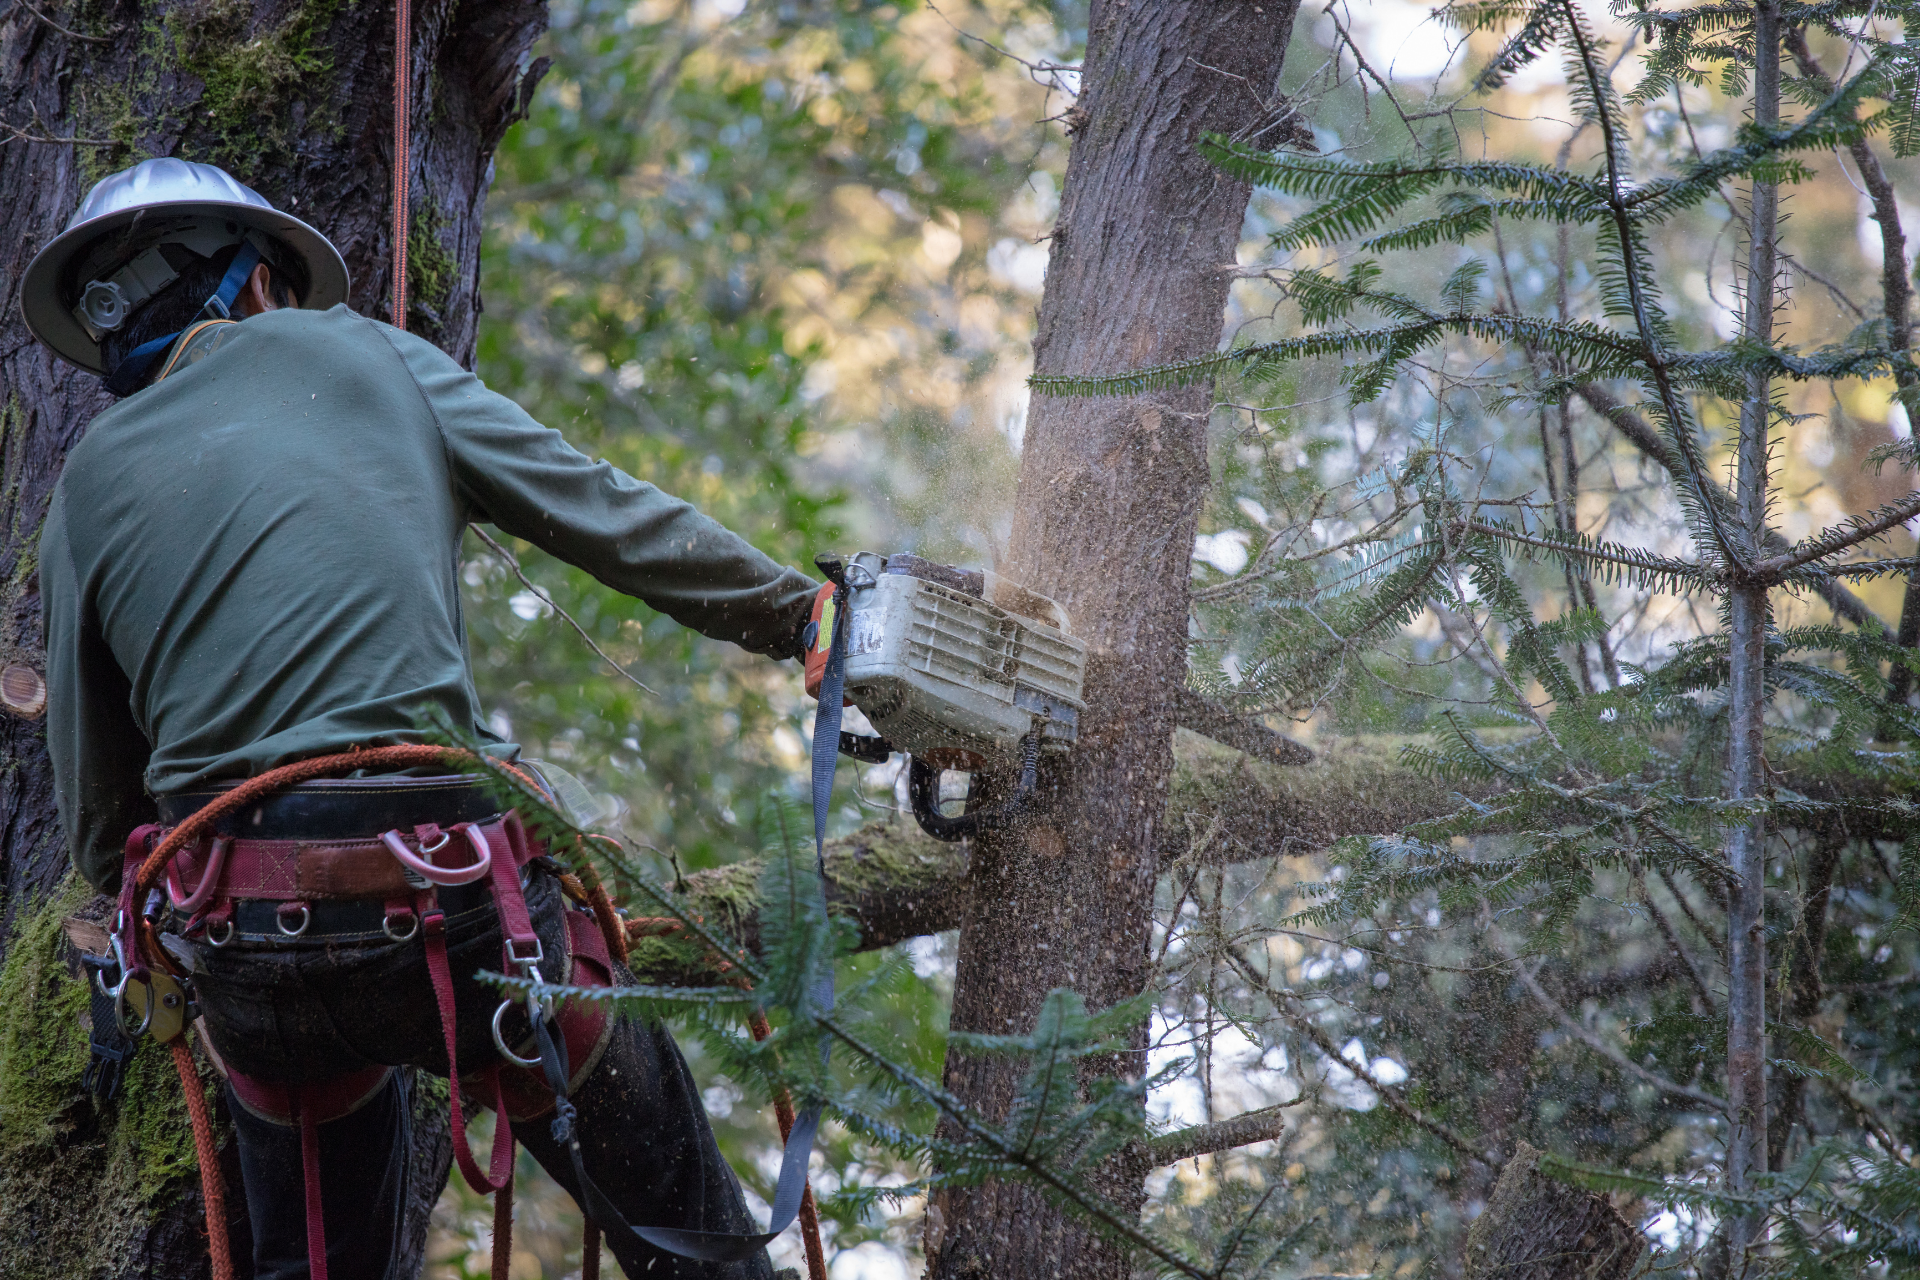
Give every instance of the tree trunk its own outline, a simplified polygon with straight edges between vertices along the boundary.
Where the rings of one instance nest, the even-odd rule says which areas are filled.
[[[1737,1195],[1752,1192],[1755,1176],[1766,1173],[1768,1146],[1766,1079],[1766,947],[1764,920],[1767,822],[1757,814],[1733,829],[1728,852],[1734,876],[1729,919],[1727,1094],[1731,1120],[1726,1173],[1726,1189]],[[1730,800],[1760,801],[1767,793],[1762,736],[1767,695],[1763,679],[1769,598],[1767,586],[1735,580],[1730,595],[1730,709],[1728,779]],[[1770,489],[1771,388],[1767,374],[1754,373],[1740,414],[1735,501],[1746,557],[1757,559],[1763,546]],[[1770,343],[1774,322],[1778,191],[1772,183],[1754,182],[1749,200],[1750,229],[1743,336],[1755,343]],[[1755,7],[1754,122],[1767,128],[1779,123],[1781,26],[1778,0],[1759,0]],[[1758,1213],[1730,1214],[1727,1225],[1731,1274],[1743,1275],[1762,1226]]]
[[[1604,1196],[1556,1182],[1538,1173],[1540,1152],[1522,1141],[1503,1170],[1485,1210],[1468,1231],[1466,1276],[1471,1280],[1626,1280],[1645,1248],[1645,1241]]]
[[[1032,398],[1006,573],[1061,602],[1090,651],[1086,712],[1075,752],[1043,773],[1046,812],[1024,828],[981,837],[973,854],[951,1025],[984,1033],[1027,1032],[1048,989],[1071,985],[1099,1009],[1140,993],[1147,981],[1151,918],[1178,690],[1185,684],[1189,556],[1208,479],[1206,440],[1212,390],[1201,387],[1129,398]],[[1196,149],[1204,132],[1247,136],[1279,118],[1274,91],[1298,0],[1094,0],[1072,150],[1039,319],[1035,367],[1045,374],[1102,375],[1214,352],[1250,189],[1207,166]],[[1117,1251],[1025,1186],[995,1183],[937,1194],[928,1216],[929,1274],[934,1277],[1125,1277],[1129,1267]],[[1002,1117],[1021,1073],[1019,1063],[950,1052],[946,1086],[987,1116]],[[1116,1167],[1105,1193],[1130,1211],[1142,1203],[1141,1179]],[[1144,1069],[1145,1025],[1112,1071],[1136,1076]]]
[[[0,665],[44,671],[36,565],[37,536],[64,457],[94,415],[111,403],[97,378],[61,364],[30,337],[19,318],[17,285],[32,254],[62,229],[92,181],[148,156],[170,155],[217,164],[334,238],[354,275],[353,307],[388,319],[393,8],[304,0],[84,1],[11,6],[0,22],[0,245],[0,317]],[[207,1272],[197,1183],[184,1134],[168,1123],[142,1128],[135,1119],[177,1110],[177,1088],[162,1050],[143,1045],[144,1080],[173,1094],[158,1112],[134,1097],[98,1108],[78,1085],[86,1035],[73,1013],[77,978],[30,963],[22,939],[39,938],[54,969],[73,952],[43,929],[52,914],[80,904],[57,823],[41,718],[0,714],[0,955],[9,961],[0,1039],[0,1112],[31,1095],[37,1114],[0,1116],[0,1253],[12,1275],[176,1277]],[[493,150],[534,86],[524,59],[547,19],[539,0],[418,0],[413,18],[411,327],[470,364],[476,340],[481,215]],[[444,1126],[428,1123],[415,1162],[426,1186],[412,1236],[416,1267],[429,1209],[448,1166]]]

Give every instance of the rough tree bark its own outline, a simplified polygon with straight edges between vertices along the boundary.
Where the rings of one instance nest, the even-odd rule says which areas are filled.
[[[1486,1209],[1468,1231],[1466,1274],[1469,1280],[1626,1280],[1645,1248],[1644,1240],[1604,1196],[1556,1182],[1537,1172],[1541,1153],[1522,1141],[1503,1170]]]
[[[0,266],[0,664],[44,670],[35,553],[46,504],[66,453],[109,399],[96,378],[62,365],[31,339],[18,317],[18,282],[32,254],[63,227],[93,180],[145,157],[169,155],[215,163],[333,236],[354,275],[353,307],[387,319],[394,11],[389,4],[343,5],[334,0],[82,0],[71,6],[55,1],[0,13]],[[541,0],[415,0],[410,326],[470,363],[476,336],[481,215],[493,151],[539,77],[525,60],[547,17]],[[0,1252],[10,1274],[171,1277],[206,1273],[198,1191],[191,1172],[158,1160],[166,1177],[104,1202],[91,1194],[116,1158],[150,1171],[152,1134],[128,1134],[120,1107],[97,1108],[81,1091],[76,1079],[38,1083],[66,1101],[33,1151],[0,1150],[10,1182],[0,1197]],[[69,886],[40,719],[0,714],[0,957],[6,957]],[[423,1125],[422,1170],[446,1172],[444,1129]],[[427,1187],[412,1236],[417,1257],[437,1183]],[[26,1065],[4,1055],[20,1037],[0,1041],[0,1086]],[[75,1032],[58,1022],[28,1029],[47,1043]],[[20,1137],[17,1117],[0,1128],[0,1148]]]
[[[1027,1031],[1047,990],[1071,985],[1098,1009],[1135,995],[1144,987],[1178,689],[1185,684],[1189,556],[1207,480],[1208,387],[1126,398],[1086,400],[1035,396],[1029,413],[1007,573],[1063,603],[1090,649],[1088,703],[1076,751],[1042,777],[1049,808],[1033,824],[978,841],[961,936],[952,1026],[981,1033]],[[1042,374],[1105,374],[1212,353],[1221,339],[1225,299],[1250,190],[1210,169],[1196,151],[1203,132],[1250,135],[1285,118],[1274,92],[1298,3],[1290,0],[1095,0],[1061,212],[1054,232],[1034,356]],[[1125,1277],[1129,1267],[1116,1251],[1024,1186],[995,1183],[937,1195],[927,1218],[931,1277]],[[1017,1063],[950,1053],[946,1085],[988,1116],[1003,1115],[1020,1075]],[[1116,1166],[1104,1190],[1121,1207],[1138,1207],[1143,1193],[1138,1173]],[[1112,1071],[1133,1074],[1144,1068],[1145,1027]]]

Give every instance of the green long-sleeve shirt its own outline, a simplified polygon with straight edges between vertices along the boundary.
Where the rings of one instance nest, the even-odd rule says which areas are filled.
[[[337,306],[326,313],[280,309],[219,330],[217,348],[98,416],[66,461],[39,548],[48,660],[48,731],[59,808],[76,866],[97,887],[116,885],[124,835],[155,813],[149,798],[326,752],[413,740],[419,713],[436,709],[491,742],[470,673],[457,571],[461,533],[468,520],[491,522],[708,635],[781,657],[796,647],[814,585],[681,501],[578,452],[426,342]]]

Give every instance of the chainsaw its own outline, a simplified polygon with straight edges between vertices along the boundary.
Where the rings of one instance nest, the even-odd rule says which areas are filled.
[[[930,836],[952,842],[1006,822],[1020,812],[1034,791],[1039,755],[1069,750],[1076,740],[1086,665],[1086,646],[1070,634],[1067,616],[1057,603],[992,572],[960,570],[905,553],[884,556],[864,551],[848,560],[822,556],[818,562],[833,580],[818,593],[806,636],[806,691],[817,698],[836,634],[845,638],[844,703],[860,708],[879,736],[839,734],[840,752],[871,763],[884,762],[894,751],[909,755],[908,792],[914,818]],[[1013,796],[991,811],[968,808],[957,816],[942,813],[939,788],[944,771],[976,773],[992,763],[1018,762],[1020,774]],[[838,607],[849,613],[844,628],[835,626]]]

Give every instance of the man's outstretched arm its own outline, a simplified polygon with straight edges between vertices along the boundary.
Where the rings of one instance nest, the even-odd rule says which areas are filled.
[[[478,518],[588,571],[606,585],[635,597],[700,633],[776,657],[795,656],[817,583],[777,562],[688,503],[573,449],[558,433],[539,424],[509,398],[493,392],[426,341],[396,332],[391,340],[439,422],[453,476]]]

